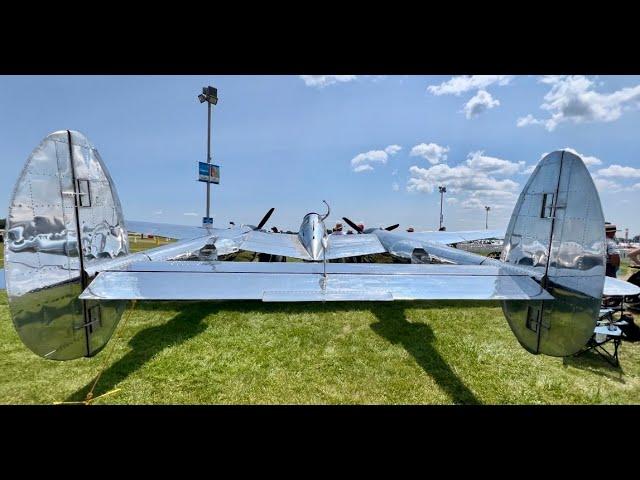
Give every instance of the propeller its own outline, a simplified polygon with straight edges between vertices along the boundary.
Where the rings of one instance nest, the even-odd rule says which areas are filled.
[[[343,220],[350,226],[360,234],[360,233],[364,233],[364,230],[349,219],[343,216]],[[399,227],[399,224],[395,224],[384,228],[384,230],[389,231],[391,231]]]
[[[273,206],[265,215],[257,226],[257,227],[254,228],[254,230],[260,230],[266,224],[270,217],[273,213],[275,209]]]
[[[342,217],[345,222],[350,226],[359,234],[363,233],[363,229],[349,219],[345,217]]]

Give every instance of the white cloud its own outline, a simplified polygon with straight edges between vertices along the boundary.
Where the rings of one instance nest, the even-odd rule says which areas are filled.
[[[444,147],[434,143],[424,144],[426,143],[422,143],[413,147],[410,152],[410,156],[418,156],[422,157],[427,160],[434,165],[447,160],[447,152],[449,151],[449,147]]]
[[[312,87],[323,88],[330,85],[338,83],[349,82],[354,80],[358,77],[355,75],[300,75],[300,78],[304,81],[306,86]]]
[[[353,168],[353,171],[357,173],[367,171],[373,171],[373,167],[367,164],[362,164],[364,165],[359,165]]]
[[[197,213],[193,212],[188,212],[183,214],[185,216],[192,216],[197,217],[198,215]]]
[[[517,120],[517,126],[522,127],[530,125],[542,125],[549,131],[554,130],[559,124],[570,121],[577,124],[585,122],[610,122],[618,119],[624,111],[640,107],[640,85],[625,88],[609,93],[599,93],[594,90],[595,82],[582,75],[575,75],[571,76],[548,76],[541,78],[540,82],[551,85],[551,89],[544,97],[544,102],[540,108],[549,112],[551,116],[545,119],[537,119],[530,114]]]
[[[465,163],[474,170],[477,171],[489,174],[502,175],[512,175],[518,172],[524,168],[526,162],[514,162],[484,155],[484,151],[478,151],[474,152],[470,152]]]
[[[564,147],[566,148],[562,149],[570,152],[582,158],[582,159],[585,164],[585,165],[590,166],[601,165],[602,161],[598,158],[593,156],[584,155],[578,152],[574,149],[569,147]]]
[[[614,164],[606,168],[597,170],[597,174],[599,177],[618,178],[640,178],[640,169],[635,168],[631,167]]]
[[[391,174],[392,176],[396,176],[398,174],[398,170],[397,168],[393,170]]]
[[[393,182],[392,185],[392,190],[395,191],[399,191],[400,186],[399,185],[397,182]]]
[[[409,180],[407,190],[432,193],[438,185],[445,185],[450,193],[456,193],[461,191],[472,192],[479,190],[487,191],[498,190],[508,191],[509,190],[514,190],[518,187],[517,183],[509,179],[499,180],[489,176],[486,173],[477,171],[467,166],[461,165],[455,167],[451,167],[446,164],[438,164],[426,169],[415,166],[411,166],[409,170],[412,176]]]
[[[582,158],[583,161],[587,167],[601,165],[602,161],[598,158],[594,156],[585,155],[581,153],[570,147],[566,147],[561,150],[564,150],[570,152]],[[520,173],[523,174],[532,174],[537,164],[535,164],[530,166],[523,169]],[[546,152],[540,155],[540,160],[541,160],[550,153]]]
[[[398,145],[389,145],[383,150],[373,150],[363,153],[357,155],[351,159],[351,165],[354,172],[372,171],[373,169],[372,163],[386,164],[390,155],[394,155],[403,148]]]
[[[594,177],[593,179],[596,187],[600,193],[607,191],[610,192],[614,192],[622,190],[623,187],[621,185],[614,181],[598,177]]]
[[[467,119],[470,119],[479,115],[488,109],[491,109],[500,105],[500,102],[492,97],[486,90],[479,90],[476,95],[469,100],[464,106],[463,110]]]
[[[458,95],[468,91],[485,89],[494,83],[502,86],[509,84],[513,77],[510,75],[466,75],[453,77],[447,81],[443,82],[439,85],[432,85],[428,87],[428,91],[435,95],[440,95],[451,94]]]
[[[517,199],[517,195],[513,192],[505,191],[480,191],[478,192],[474,192],[460,205],[466,209],[484,209],[485,206],[490,206],[491,209],[503,210],[504,209],[512,209]]]
[[[527,116],[519,118],[516,123],[518,127],[522,127],[530,125],[540,124],[544,124],[544,122],[536,119],[530,114],[527,115]]]
[[[630,188],[633,190],[640,190],[640,183],[637,183],[635,184]]]
[[[389,145],[389,146],[385,148],[385,152],[390,155],[394,155],[398,153],[402,148],[401,146],[397,145]]]
[[[158,211],[154,211],[153,214],[154,215],[163,215],[163,211],[161,210],[156,210]]]
[[[501,209],[513,208],[517,198],[518,183],[508,178],[499,179],[495,177],[501,175],[506,176],[515,174],[521,171],[525,166],[525,162],[515,162],[485,155],[483,151],[469,152],[465,162],[456,166],[451,166],[447,164],[437,164],[427,168],[421,168],[417,166],[410,166],[410,177],[407,184],[407,191],[414,192],[432,193],[437,192],[437,187],[443,185],[447,187],[447,195],[454,193],[455,197],[446,198],[448,203],[467,209],[477,209],[489,205],[493,209]]]

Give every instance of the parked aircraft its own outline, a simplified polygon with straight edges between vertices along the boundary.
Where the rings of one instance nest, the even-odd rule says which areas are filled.
[[[305,214],[297,235],[263,231],[273,209],[256,225],[233,225],[229,228],[191,227],[125,221],[116,189],[96,148],[80,132],[64,130],[49,134],[30,155],[17,183],[10,203],[5,246],[6,287],[14,326],[25,345],[43,358],[62,360],[93,356],[106,346],[128,301],[253,300],[268,302],[462,300],[499,300],[511,328],[524,348],[531,352],[563,357],[578,352],[593,334],[603,293],[605,246],[602,209],[594,182],[580,157],[568,151],[556,151],[545,156],[538,164],[521,193],[507,229],[501,259],[492,259],[454,248],[450,244],[487,237],[492,232],[397,232],[394,227],[361,229],[348,222],[358,235],[328,235],[325,221],[331,212]],[[130,253],[127,230],[174,238],[179,241],[140,253]],[[294,258],[304,262],[235,262],[220,259],[240,251]],[[328,263],[328,260],[353,257],[385,252],[405,262],[396,264],[354,263]],[[636,286],[618,280],[615,287],[639,293]]]

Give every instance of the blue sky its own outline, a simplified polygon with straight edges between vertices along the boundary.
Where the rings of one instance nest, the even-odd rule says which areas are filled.
[[[508,76],[211,76],[0,76],[0,202],[7,206],[13,186],[28,155],[44,136],[56,130],[73,129],[83,132],[97,146],[116,184],[127,219],[199,225],[204,212],[205,184],[197,182],[197,162],[206,159],[206,106],[195,97],[207,83],[218,87],[220,101],[213,111],[212,160],[221,166],[221,184],[212,186],[212,209],[216,226],[225,226],[230,220],[256,224],[269,207],[277,208],[268,225],[296,230],[305,212],[323,210],[323,198],[332,206],[331,224],[344,215],[370,226],[398,223],[426,231],[438,227],[439,205],[438,184],[446,184],[445,223],[448,229],[484,229],[484,205],[491,205],[490,228],[505,227],[517,196],[528,178],[527,171],[547,152],[570,146],[586,158],[599,189],[606,218],[635,235],[640,233],[640,77],[582,76],[560,77]]]

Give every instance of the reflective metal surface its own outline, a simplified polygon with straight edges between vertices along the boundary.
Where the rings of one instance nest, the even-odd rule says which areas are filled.
[[[304,217],[299,230],[298,237],[299,241],[307,252],[311,259],[317,261],[323,258],[324,249],[322,244],[322,240],[326,233],[323,219],[318,213],[309,213]]]
[[[603,295],[610,296],[631,296],[640,294],[640,287],[633,284],[619,279],[606,276],[604,284]]]
[[[466,242],[477,240],[495,238],[504,238],[505,232],[504,230],[479,230],[477,231],[458,231],[452,232],[440,231],[424,232],[406,233],[406,237],[422,241],[436,242],[450,245],[451,244]]]
[[[374,234],[338,235],[333,234],[328,236],[329,240],[326,256],[327,260],[386,252],[386,250]]]
[[[251,231],[251,228],[242,226],[223,229],[217,228],[208,228],[149,222],[127,220],[126,224],[128,231],[149,235],[159,236],[179,240],[185,240],[204,237],[205,236],[213,236],[217,238],[216,247],[219,250],[237,251],[240,243],[246,234]]]
[[[120,317],[124,304],[120,302],[105,303],[96,309],[94,304],[81,302],[77,298],[87,280],[81,277],[81,264],[87,267],[104,259],[116,258],[128,254],[128,241],[119,200],[111,179],[98,153],[83,135],[77,132],[59,131],[47,136],[29,157],[15,187],[10,204],[6,227],[5,260],[7,291],[13,322],[22,341],[38,355],[51,359],[63,360],[93,355],[101,349],[110,337]]]
[[[236,300],[301,301],[376,300],[386,299],[401,300],[497,300],[501,299],[530,300],[553,299],[534,280],[523,276],[500,276],[406,274],[330,273],[325,282],[322,273],[240,273],[210,272],[204,273],[175,271],[171,272],[123,272],[101,272],[82,294],[81,298],[98,300],[113,299],[166,300]]]
[[[298,235],[292,234],[268,233],[257,231],[251,231],[246,235],[244,240],[240,245],[240,249],[255,252],[272,254],[273,255],[279,255],[306,260],[312,260],[312,258],[300,241]]]
[[[519,198],[508,227],[501,259],[511,265],[521,266],[534,272],[556,300],[538,305],[521,302],[504,302],[503,310],[513,331],[522,345],[531,352],[557,356],[566,356],[576,353],[587,343],[596,325],[603,290],[605,249],[604,236],[604,220],[597,190],[587,169],[579,157],[567,151],[557,151],[546,156],[540,161]]]
[[[217,261],[213,262],[183,261],[151,261],[130,263],[112,271],[167,272],[222,273],[267,273],[271,274],[290,273],[294,274],[315,273],[322,274],[324,266],[320,263],[310,262],[239,262]],[[476,276],[517,276],[530,277],[526,272],[520,271],[515,273],[508,267],[501,264],[485,266],[462,265],[420,264],[352,263],[328,263],[325,271],[329,274],[409,275],[417,275]]]
[[[179,259],[183,257],[187,258],[197,255],[198,251],[210,242],[213,237],[207,236],[191,240],[185,240],[151,249],[126,256],[93,263],[84,269],[90,277],[95,276],[98,272],[108,270],[122,270],[132,263],[150,261],[163,261]]]

